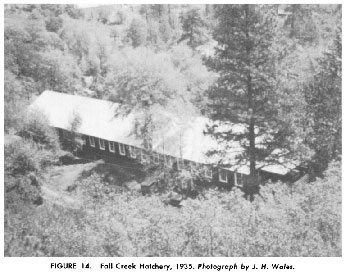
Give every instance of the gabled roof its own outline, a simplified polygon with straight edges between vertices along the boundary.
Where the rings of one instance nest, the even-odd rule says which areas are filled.
[[[298,160],[295,160],[291,159],[288,155],[288,151],[284,149],[276,149],[266,158],[267,162],[262,164],[262,166],[260,169],[266,172],[279,174],[280,175],[286,175],[290,170],[294,169],[302,163]]]
[[[77,130],[78,133],[95,137],[110,141],[122,143],[140,148],[143,148],[143,139],[134,135],[135,124],[143,120],[144,111],[133,109],[129,114],[115,114],[121,111],[121,104],[103,100],[51,91],[45,91],[31,104],[30,109],[36,109],[42,111],[47,117],[51,126],[67,130],[71,130],[71,123],[77,115],[80,119],[81,123]],[[223,162],[233,165],[230,170],[245,174],[249,174],[249,168],[247,164],[241,165],[236,165],[236,156],[242,153],[243,149],[237,141],[223,145],[219,143],[209,135],[205,135],[206,126],[212,122],[206,117],[192,117],[188,120],[182,121],[161,108],[157,108],[156,116],[164,120],[170,120],[163,127],[155,130],[152,141],[152,149],[156,152],[188,160],[205,164],[213,164],[219,161],[220,157],[207,157],[206,154],[209,150],[218,149],[224,151]],[[289,172],[290,168],[279,167],[272,163],[271,167],[265,168],[270,172],[279,173],[282,174]],[[219,126],[219,130],[229,130],[231,126],[234,131],[244,131],[244,125],[232,125]],[[256,139],[256,143],[260,146],[260,141]]]
[[[136,122],[141,121],[144,112],[135,110],[125,115],[116,115],[121,106],[120,104],[98,99],[49,91],[44,91],[32,104],[29,108],[41,110],[47,117],[51,126],[63,129],[70,130],[73,118],[77,115],[81,118],[81,123],[77,130],[78,133],[88,135],[107,140],[143,148],[143,141],[134,135],[134,126]],[[203,133],[206,127],[208,119],[203,117],[196,117],[184,123],[175,118],[170,114],[159,109],[157,115],[163,118],[169,116],[170,123],[155,132],[152,147],[155,152],[161,153],[201,163],[206,163],[208,159],[205,155],[208,150],[215,148],[217,144],[215,140]]]
[[[44,91],[33,103],[30,107],[32,109],[37,109],[43,112],[47,117],[51,126],[63,129],[70,130],[71,126],[71,123],[76,115],[80,116],[81,123],[77,130],[79,133],[96,137],[111,141],[115,141],[132,145],[137,145],[138,141],[130,135],[134,117],[131,115],[115,117],[116,110],[119,108],[119,104],[103,100],[68,94],[49,91]]]

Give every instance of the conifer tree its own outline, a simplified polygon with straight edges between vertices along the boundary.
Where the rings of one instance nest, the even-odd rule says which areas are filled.
[[[194,8],[189,10],[184,14],[182,14],[180,18],[182,23],[183,34],[182,35],[179,41],[187,41],[187,45],[194,49],[198,46],[206,42],[207,41],[206,28],[206,23],[203,19],[198,9]]]
[[[130,26],[128,30],[128,38],[129,38],[131,42],[133,47],[143,46],[145,44],[147,37],[147,27],[145,21],[140,18],[134,18],[132,21]]]
[[[341,115],[341,105],[342,91],[341,87],[342,77],[342,55],[341,28],[339,28],[333,45],[331,50],[325,52],[323,57],[319,62],[319,68],[314,77],[313,81],[306,89],[306,100],[308,105],[307,110],[307,117],[312,120],[312,131],[307,140],[315,152],[315,165],[317,173],[321,173],[327,168],[328,164],[331,160],[341,159],[341,148],[342,144],[341,135],[342,128]]]
[[[275,136],[280,136],[281,132],[277,128],[278,121],[276,120],[277,112],[274,88],[275,80],[274,59],[270,50],[274,36],[274,27],[275,9],[271,6],[247,5],[215,5],[215,14],[218,21],[214,34],[214,38],[218,43],[215,54],[207,61],[207,65],[214,71],[218,73],[219,77],[215,85],[211,87],[210,93],[212,113],[212,118],[226,122],[246,124],[247,130],[241,134],[230,131],[221,133],[216,126],[209,128],[209,132],[218,140],[240,140],[245,150],[240,160],[250,162],[250,171],[249,190],[255,189],[258,182],[256,171],[256,162],[260,161],[269,154],[279,141]],[[256,139],[270,132],[275,137],[266,143],[265,149],[254,144]],[[215,154],[218,151],[210,151]]]

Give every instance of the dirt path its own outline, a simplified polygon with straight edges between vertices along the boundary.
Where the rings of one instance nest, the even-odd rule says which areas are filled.
[[[76,196],[72,196],[67,190],[68,187],[74,185],[75,181],[80,177],[83,172],[87,172],[96,167],[99,162],[92,162],[85,164],[81,164],[62,166],[57,166],[53,168],[48,172],[46,178],[46,182],[42,186],[42,190],[43,196],[46,201],[54,203],[65,207],[74,208],[78,208],[82,206],[82,201]]]

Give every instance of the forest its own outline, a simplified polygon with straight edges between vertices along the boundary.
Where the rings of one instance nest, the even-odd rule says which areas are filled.
[[[341,5],[164,5],[114,5],[83,8],[73,5],[31,5],[5,4],[4,25],[4,192],[5,200],[4,223],[4,256],[275,256],[341,256],[341,154],[342,146],[341,133],[342,17]],[[138,131],[148,139],[157,126],[155,116],[158,109],[163,109],[184,121],[202,115],[216,121],[246,124],[247,130],[241,134],[211,126],[205,131],[220,142],[240,140],[245,151],[239,160],[248,160],[250,168],[250,184],[259,189],[250,201],[240,189],[225,190],[214,188],[201,189],[196,198],[187,198],[181,208],[167,205],[163,200],[175,184],[167,186],[160,192],[146,196],[122,185],[151,172],[119,168],[111,169],[97,162],[72,167],[63,165],[63,159],[80,147],[76,140],[70,153],[65,152],[44,114],[26,111],[28,107],[45,89],[118,102],[130,109],[141,109],[147,114]],[[309,182],[289,183],[267,181],[262,183],[257,182],[256,165],[278,148],[284,149],[286,157],[306,162],[314,179]],[[221,157],[219,164],[228,167],[221,150],[210,151],[210,156],[217,154]],[[67,181],[67,174],[71,174],[70,184],[56,185],[57,177]],[[259,148],[254,139],[267,135],[265,143]]]

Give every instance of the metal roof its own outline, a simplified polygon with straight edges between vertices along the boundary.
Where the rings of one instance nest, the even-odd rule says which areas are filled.
[[[120,110],[121,104],[103,100],[57,92],[46,90],[30,105],[29,109],[36,109],[43,112],[47,117],[51,126],[67,130],[71,130],[71,123],[75,116],[79,116],[81,122],[76,132],[110,141],[122,143],[140,148],[144,148],[142,139],[134,135],[134,127],[136,122],[140,121],[143,117],[144,112],[139,110],[134,110],[124,116],[115,114]],[[158,108],[154,115],[163,120],[166,116],[169,121],[161,128],[157,128],[152,138],[152,147],[153,151],[179,158],[205,164],[214,164],[218,162],[221,157],[207,157],[206,154],[209,150],[218,149],[225,153],[222,155],[223,163],[232,165],[237,163],[235,157],[240,154],[243,150],[239,143],[235,142],[225,144],[219,143],[211,136],[204,133],[207,125],[211,123],[210,119],[203,117],[192,117],[188,120],[181,121],[172,114]],[[291,169],[273,164],[265,168],[266,171],[282,174],[286,173]],[[249,168],[247,163],[240,166],[234,165],[230,170],[245,174],[249,174]],[[232,127],[233,131],[243,131],[245,126],[237,124]],[[221,126],[219,130],[229,130],[229,125]],[[261,143],[256,138],[256,143]]]
[[[77,115],[81,118],[81,123],[77,130],[78,133],[88,135],[107,140],[121,143],[141,148],[144,148],[142,144],[142,140],[134,135],[134,125],[136,121],[140,121],[143,116],[143,112],[134,110],[125,115],[116,115],[121,105],[110,101],[103,100],[51,91],[45,91],[31,104],[30,109],[37,109],[43,112],[47,117],[51,126],[63,129],[70,130],[72,119]],[[170,115],[170,123],[160,129],[155,130],[152,147],[155,152],[161,153],[201,163],[207,163],[208,158],[204,154],[209,150],[218,146],[216,142],[211,136],[203,134],[209,119],[202,117],[195,117],[188,121],[182,121],[174,118],[171,114],[158,109],[157,116],[163,119],[166,116]]]

